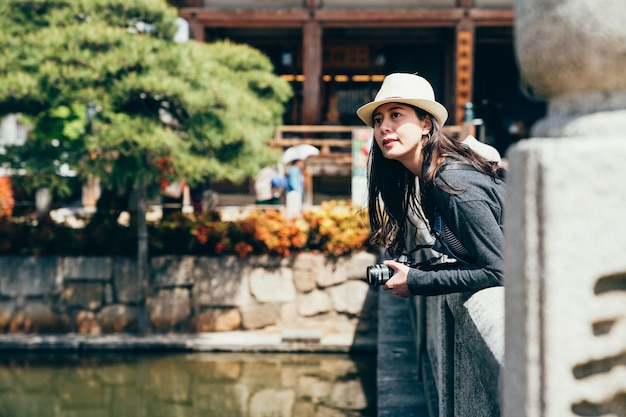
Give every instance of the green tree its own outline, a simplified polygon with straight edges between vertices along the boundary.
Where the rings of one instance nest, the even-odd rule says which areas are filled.
[[[0,157],[5,166],[26,174],[32,187],[49,187],[58,195],[68,191],[67,178],[57,175],[61,166],[70,167],[79,177],[96,176],[108,188],[123,195],[142,185],[155,192],[161,179],[183,179],[192,185],[209,179],[239,182],[256,172],[261,166],[278,158],[267,145],[276,126],[281,123],[285,104],[292,93],[288,84],[275,75],[270,60],[252,47],[224,42],[205,44],[194,42],[174,43],[177,11],[162,0],[4,0],[0,3],[0,42],[3,52],[0,56],[0,115],[17,112],[25,116],[32,127],[26,145],[6,150]]]
[[[0,157],[3,165],[27,176],[32,187],[47,187],[61,194],[68,191],[67,178],[58,175],[62,167],[69,167],[84,179],[91,175],[100,179],[107,188],[127,201],[131,191],[137,190],[138,288],[143,288],[147,280],[147,230],[144,213],[146,191],[162,179],[183,179],[192,185],[208,179],[226,179],[237,182],[256,172],[263,163],[275,160],[267,144],[276,126],[280,124],[285,103],[292,94],[288,84],[275,75],[270,61],[258,51],[247,46],[227,43],[203,44],[192,42],[180,44],[174,42],[177,12],[163,0],[1,0],[0,9],[0,114],[19,113],[27,117],[32,127],[26,145],[5,150]],[[99,204],[98,214],[117,214],[122,204],[117,203],[112,213]],[[139,320],[140,333],[147,329],[145,309]]]

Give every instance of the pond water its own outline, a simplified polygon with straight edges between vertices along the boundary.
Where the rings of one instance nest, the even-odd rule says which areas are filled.
[[[88,355],[60,354],[19,355],[3,353],[0,357],[0,417],[299,417],[372,417],[376,415],[376,354],[281,354],[259,353],[174,353],[162,354],[124,353]]]

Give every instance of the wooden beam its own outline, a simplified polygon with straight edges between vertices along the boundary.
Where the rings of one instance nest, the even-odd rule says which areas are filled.
[[[513,26],[515,14],[513,8],[493,9],[488,9],[472,8],[467,10],[467,18],[473,21],[475,26]]]
[[[218,27],[300,27],[306,22],[311,20],[310,12],[305,9],[217,9],[191,8],[187,8],[180,11],[180,16],[188,20],[196,19],[207,26]]]
[[[385,9],[384,12],[377,9],[324,9],[316,10],[315,15],[315,19],[319,20],[326,27],[397,27],[395,26],[407,27],[454,26],[464,15],[464,10],[459,8],[449,8],[447,9]]]
[[[384,13],[377,9],[318,9],[308,10],[304,8],[294,9],[223,9],[201,8],[183,8],[180,13],[182,17],[190,21],[195,18],[206,26],[215,27],[301,27],[306,21],[316,21],[326,27],[454,27],[461,19],[470,19],[478,26],[509,26],[513,24],[514,18],[514,9],[496,9],[458,8],[424,9],[385,9]]]

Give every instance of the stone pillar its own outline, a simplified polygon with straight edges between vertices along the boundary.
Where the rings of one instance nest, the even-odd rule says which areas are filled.
[[[623,21],[626,14],[626,3],[619,0],[516,0],[515,45],[522,78],[531,94],[549,101],[548,116],[534,126],[531,133],[532,137],[563,137],[578,136],[599,138],[618,135],[623,137],[626,130],[626,29]]]
[[[515,46],[522,77],[529,91],[549,102],[547,116],[531,129],[531,139],[520,142],[508,152],[509,165],[505,255],[506,327],[503,390],[503,417],[621,416],[626,415],[626,246],[626,46],[626,27],[623,22],[626,5],[622,0],[516,0]]]

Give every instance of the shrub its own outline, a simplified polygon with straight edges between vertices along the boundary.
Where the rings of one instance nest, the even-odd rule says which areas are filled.
[[[304,212],[301,219],[288,219],[277,209],[264,210],[256,209],[240,221],[222,221],[214,214],[194,216],[176,212],[158,222],[149,224],[149,255],[236,255],[243,258],[253,254],[270,254],[285,257],[303,251],[316,251],[333,256],[339,256],[368,247],[370,234],[366,214],[342,201],[324,202],[320,207]],[[48,218],[33,222],[17,222],[7,218],[0,218],[0,254],[83,256],[87,255],[114,256],[132,256],[137,254],[137,234],[136,225],[123,226],[112,220],[97,216],[83,229],[74,229],[57,224]]]
[[[343,201],[324,202],[319,208],[304,213],[304,218],[310,226],[309,239],[306,247],[318,249],[323,252],[332,255],[338,256],[365,246],[369,240],[370,234],[368,223],[364,212],[360,212]]]
[[[249,232],[252,238],[250,243],[259,243],[256,247],[253,244],[252,247],[261,253],[268,253],[283,256],[288,256],[294,252],[303,251],[307,245],[310,226],[302,219],[287,219],[279,210],[269,210],[265,211],[255,210],[246,218],[242,222],[243,229]]]

